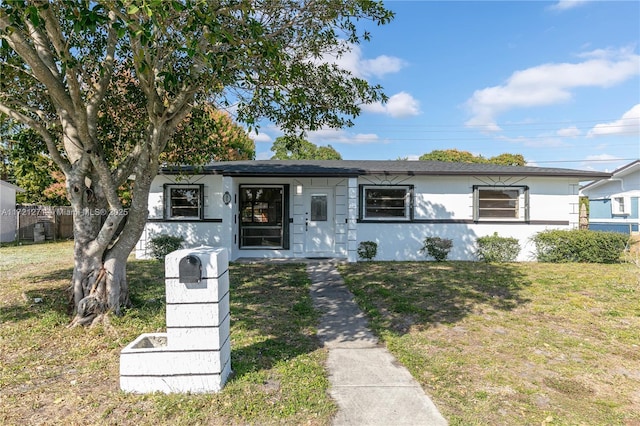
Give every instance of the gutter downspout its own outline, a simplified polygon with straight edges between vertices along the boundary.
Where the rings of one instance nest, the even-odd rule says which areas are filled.
[[[609,181],[619,181],[621,184],[621,191],[625,192],[624,185],[624,180],[620,178],[610,178],[606,180]]]

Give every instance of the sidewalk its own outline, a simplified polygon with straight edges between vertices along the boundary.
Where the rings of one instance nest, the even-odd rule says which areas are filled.
[[[354,301],[352,293],[347,289],[334,264],[330,261],[308,262],[307,271],[312,282],[311,293],[315,307],[323,313],[318,328],[318,337],[329,350],[327,365],[331,387],[330,392],[338,404],[339,410],[333,422],[335,426],[350,425],[364,426],[373,425],[431,425],[438,426],[447,424],[435,406],[406,369],[383,347],[379,345],[377,339],[368,328],[367,319]]]

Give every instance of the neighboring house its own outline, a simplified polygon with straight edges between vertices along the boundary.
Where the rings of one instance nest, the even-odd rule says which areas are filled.
[[[531,260],[529,238],[544,229],[570,229],[578,226],[579,182],[612,177],[610,173],[566,169],[423,161],[240,161],[215,163],[197,171],[192,168],[166,169],[154,179],[149,196],[149,219],[136,251],[137,258],[149,258],[148,241],[159,234],[182,235],[188,246],[205,245],[227,247],[231,261],[240,258],[310,258],[327,257],[356,261],[358,243],[371,240],[378,244],[377,260],[424,260],[428,258],[419,251],[426,236],[438,236],[454,240],[449,259],[474,260],[475,238],[497,233],[501,236],[518,238],[523,248],[518,260]]]
[[[613,171],[611,178],[593,182],[583,187],[580,194],[589,198],[589,229],[593,230],[622,232],[627,233],[638,232],[640,223],[639,209],[640,189],[640,159]]]
[[[15,241],[16,237],[17,216],[16,205],[16,192],[24,192],[23,189],[10,183],[0,180],[0,243],[11,242]]]

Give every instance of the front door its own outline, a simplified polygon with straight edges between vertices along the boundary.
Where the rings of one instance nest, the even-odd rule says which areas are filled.
[[[308,256],[333,256],[335,239],[335,222],[334,207],[335,203],[332,188],[310,188],[305,197],[305,251]]]

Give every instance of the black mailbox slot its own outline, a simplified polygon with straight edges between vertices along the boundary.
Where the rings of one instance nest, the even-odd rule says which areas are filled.
[[[180,260],[179,265],[179,282],[187,284],[196,283],[200,283],[202,276],[202,267],[200,259],[197,257],[192,255],[188,255]]]

